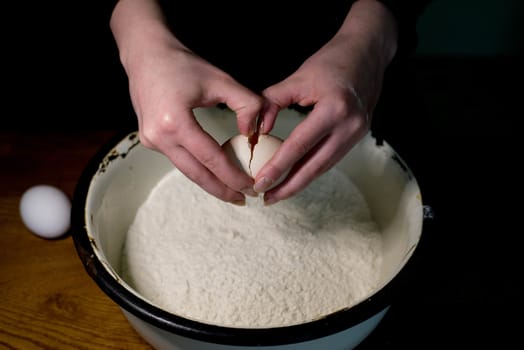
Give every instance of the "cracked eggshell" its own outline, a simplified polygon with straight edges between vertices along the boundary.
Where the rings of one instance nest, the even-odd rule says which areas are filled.
[[[232,159],[248,174],[255,179],[257,173],[263,166],[273,155],[281,145],[283,141],[279,138],[272,135],[265,134],[263,135],[259,135],[257,144],[254,147],[252,156],[251,153],[251,146],[248,137],[241,135],[237,135],[231,138],[222,145],[223,148],[227,155]]]
[[[255,146],[253,151],[253,155],[250,166],[252,177],[255,178],[258,172],[271,158],[278,149],[282,143],[282,140],[274,136],[267,134],[259,135],[258,142]]]
[[[242,169],[248,174],[251,175],[250,169],[249,169],[251,154],[251,149],[248,137],[240,134],[233,137],[226,141],[222,146],[223,149],[227,156],[231,159]]]

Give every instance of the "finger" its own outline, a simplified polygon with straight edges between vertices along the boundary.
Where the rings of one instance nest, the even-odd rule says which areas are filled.
[[[221,180],[225,185],[235,191],[251,195],[255,195],[252,190],[253,183],[253,179],[241,169],[233,163],[233,162],[225,153],[220,145],[195,122],[186,127],[186,135],[181,140],[181,145],[201,164],[217,178]]]
[[[262,93],[264,97],[273,103],[283,108],[288,106],[294,103],[308,103],[306,96],[312,95],[303,89],[307,89],[308,84],[302,83],[300,79],[298,79],[291,77],[281,82],[271,86],[265,89]]]
[[[202,129],[200,125],[196,120],[192,110],[181,109],[173,111],[171,115],[165,115],[164,118],[151,125],[144,123],[140,133],[141,141],[148,147],[158,150],[166,155],[171,159],[175,159],[176,151],[176,147],[180,146],[184,149],[216,178],[212,181],[220,181],[223,185],[227,186],[233,191],[245,193],[251,195],[255,195],[252,189],[253,179],[242,170],[235,165],[225,154],[222,149],[214,139]],[[201,187],[206,187],[206,177],[202,177],[197,182]],[[188,177],[192,178],[197,178],[196,174],[191,173],[187,173]],[[184,168],[184,165],[179,162],[175,164],[179,167]],[[194,164],[190,169],[199,170]]]
[[[204,166],[189,152],[181,146],[175,146],[169,150],[166,154],[173,164],[187,177],[207,192],[216,197],[224,201],[239,205],[243,205],[245,202],[245,197],[244,195],[229,188]]]
[[[263,121],[260,132],[263,133],[269,133],[273,127],[280,110],[296,103],[299,104],[304,102],[301,91],[304,87],[303,83],[299,85],[297,79],[287,79],[266,89],[261,93],[267,100],[261,115]]]
[[[264,193],[264,203],[267,205],[273,204],[277,202],[291,197],[306,188],[310,183],[328,170],[333,166],[343,157],[346,152],[345,148],[341,149],[337,147],[337,143],[328,136],[316,145],[306,156],[299,160],[283,182],[277,186]]]
[[[268,191],[264,195],[264,200],[266,204],[272,204],[284,199],[291,197],[302,190],[314,180],[338,163],[362,138],[368,130],[365,126],[363,118],[359,116],[355,116],[342,125],[332,133],[327,136],[313,147],[311,151],[298,161],[283,183]]]
[[[278,114],[283,107],[271,101],[266,99],[264,106],[260,114],[259,128],[257,131],[262,134],[268,134],[273,128]]]
[[[217,102],[225,103],[230,109],[234,111],[236,115],[239,132],[244,135],[248,136],[256,131],[257,119],[264,105],[263,98],[233,80],[229,81],[220,81],[213,88],[216,93]]]
[[[320,108],[317,108],[293,130],[270,160],[264,166],[256,175],[254,188],[256,192],[264,192],[269,188],[287,172],[319,142],[328,134],[331,128],[331,124],[322,112]]]

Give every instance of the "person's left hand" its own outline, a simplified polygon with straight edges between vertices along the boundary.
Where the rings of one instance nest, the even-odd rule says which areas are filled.
[[[337,35],[316,53],[303,63],[296,72],[283,81],[266,89],[263,93],[268,102],[261,115],[262,123],[259,133],[269,133],[280,110],[294,104],[313,107],[306,117],[293,131],[272,158],[257,174],[254,189],[258,192],[265,192],[264,202],[271,204],[291,196],[302,190],[312,181],[336,164],[369,130],[372,112],[379,96],[386,67],[394,55],[394,49],[385,50],[375,43],[385,25],[394,25],[394,23],[377,22],[376,18],[367,22],[365,15],[372,15],[374,11],[383,11],[387,19],[391,20],[390,15],[384,7],[376,8],[375,2],[368,7],[370,1],[364,1],[362,5],[352,8],[344,25]],[[286,179],[277,186],[269,190],[273,183],[289,171]]]

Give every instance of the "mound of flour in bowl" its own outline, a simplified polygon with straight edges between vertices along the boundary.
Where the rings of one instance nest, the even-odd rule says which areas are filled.
[[[236,206],[217,199],[201,189],[177,170],[168,173],[152,190],[149,196],[139,209],[128,231],[122,255],[122,276],[126,282],[148,300],[167,311],[192,319],[213,324],[250,328],[292,325],[310,321],[350,306],[366,297],[378,284],[381,261],[381,235],[371,217],[366,202],[356,186],[344,174],[333,168],[298,195],[270,206],[264,206],[260,198],[248,198],[247,206]]]

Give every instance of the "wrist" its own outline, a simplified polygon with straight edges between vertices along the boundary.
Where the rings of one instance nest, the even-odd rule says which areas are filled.
[[[387,67],[395,55],[397,47],[397,24],[395,19],[387,8],[376,0],[358,0],[353,4],[340,29],[328,44],[323,49],[321,55],[328,58],[333,66],[344,67],[344,84],[357,99],[362,108],[371,116],[380,95],[383,77]]]

